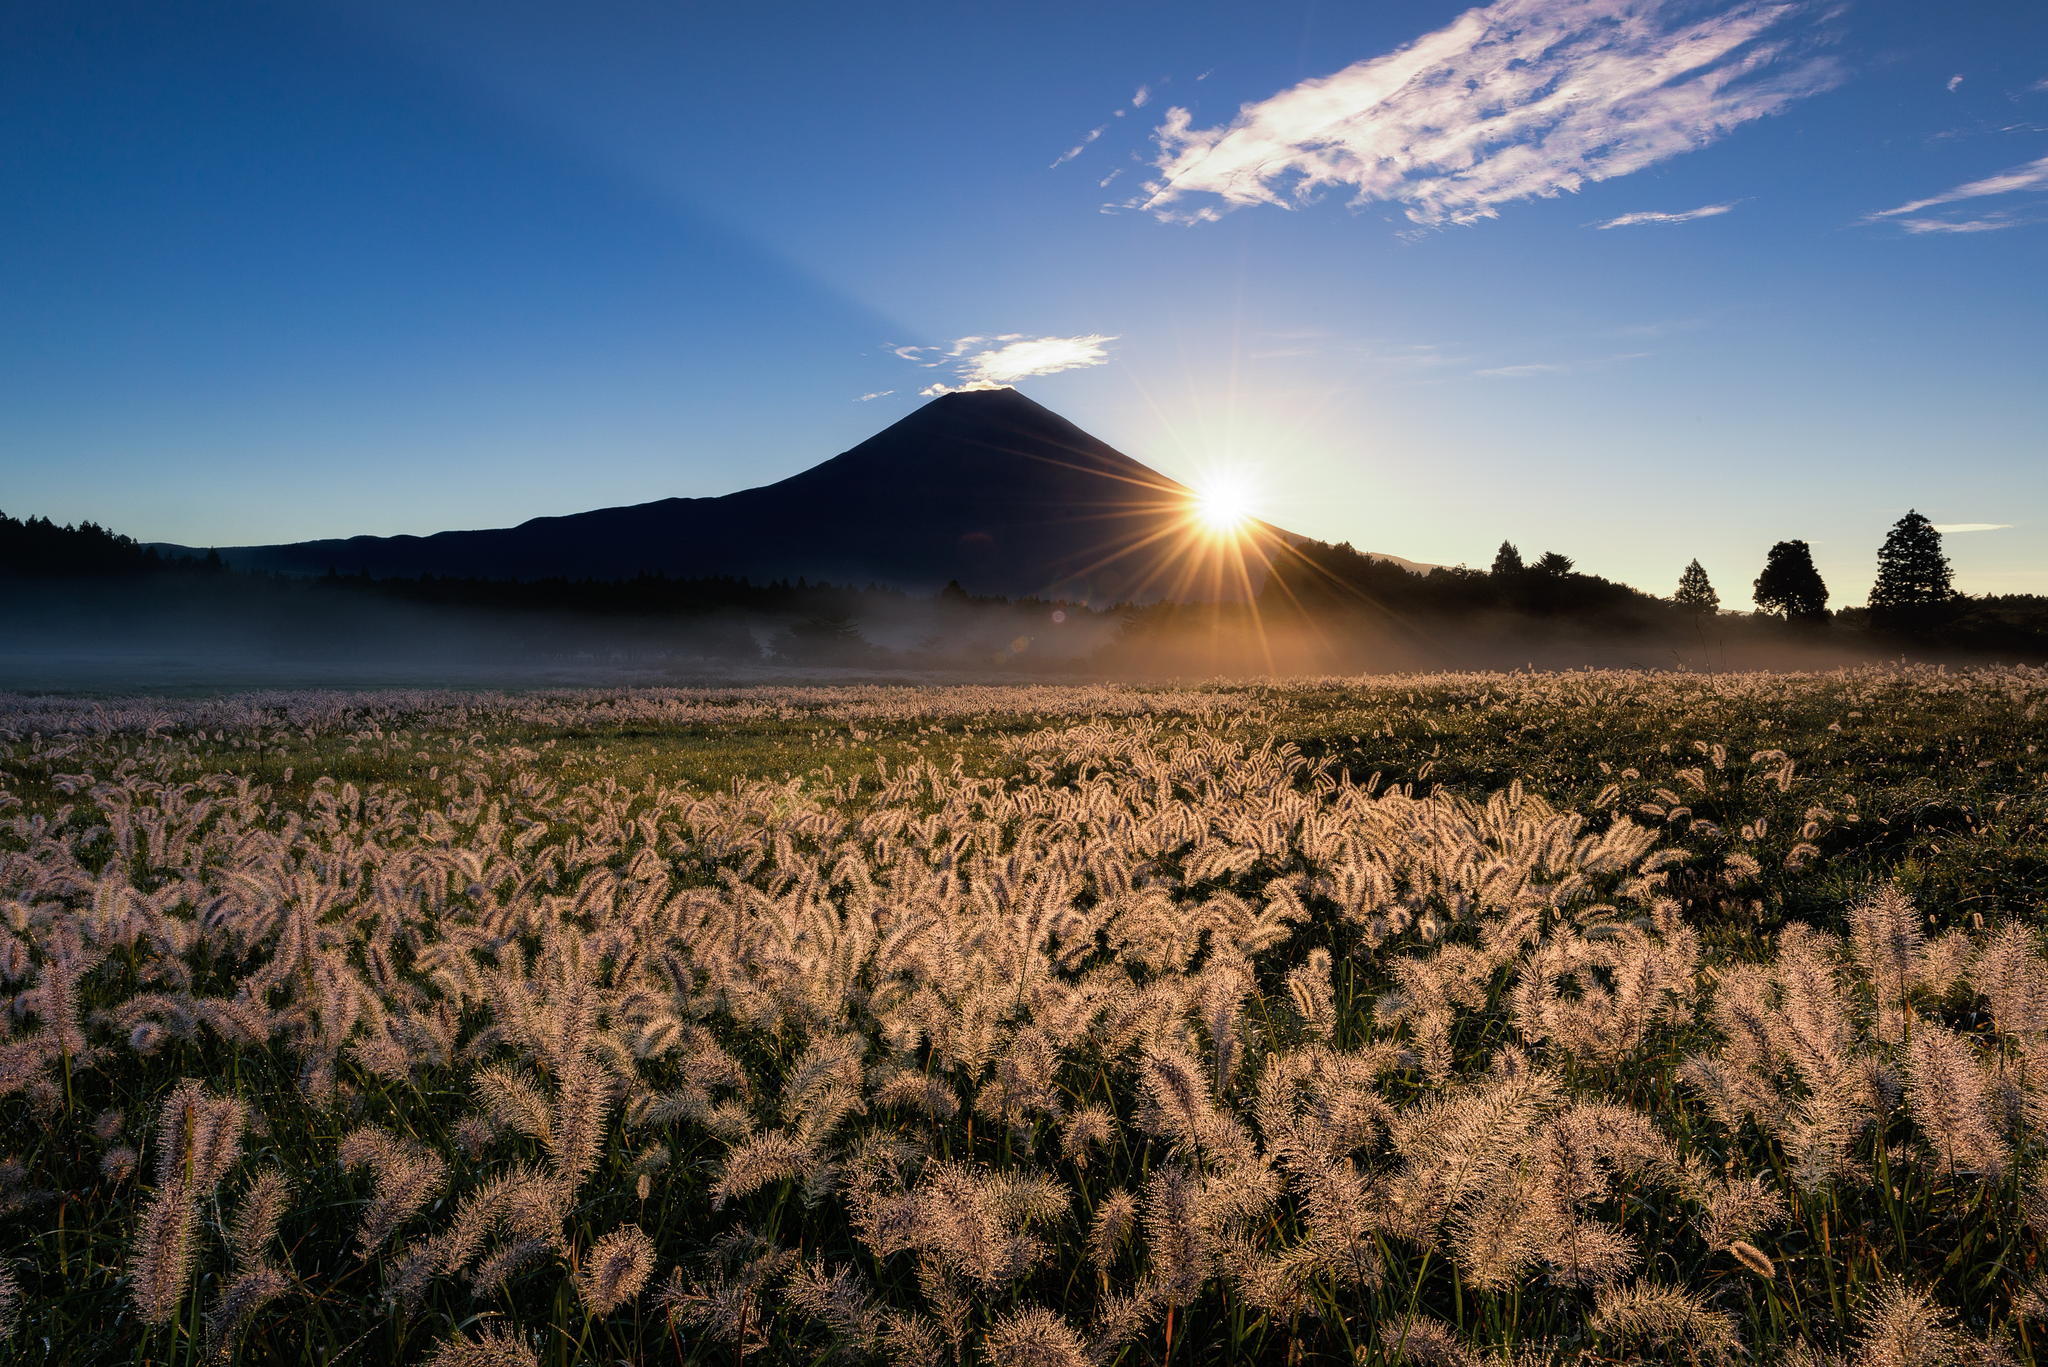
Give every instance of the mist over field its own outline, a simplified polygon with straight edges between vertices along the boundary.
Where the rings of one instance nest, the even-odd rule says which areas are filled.
[[[1822,669],[1883,660],[1898,647],[1851,637],[1831,641],[1769,628],[1631,623],[1618,627],[1533,622],[1508,614],[1463,621],[1330,626],[1258,619],[1243,609],[1212,607],[1142,613],[1048,604],[977,608],[904,595],[874,595],[846,619],[859,644],[800,639],[816,612],[733,609],[687,614],[589,613],[531,607],[492,609],[410,603],[377,594],[280,586],[224,603],[101,585],[55,583],[0,606],[0,687],[34,690],[229,689],[240,687],[428,685],[493,687],[581,683],[767,682],[800,677],[924,676],[989,680],[1045,678],[1124,680],[1479,669],[1672,668],[1702,670]],[[1973,654],[1921,649],[1920,657],[1968,662]]]
[[[773,679],[811,674],[1140,679],[1514,668],[1809,669],[1888,659],[1994,662],[2048,658],[2048,598],[1958,594],[1940,529],[1911,511],[1885,537],[1866,607],[1836,608],[1804,540],[1776,542],[1750,590],[1756,613],[1732,612],[1696,558],[1668,598],[1586,572],[1560,551],[1528,557],[1504,540],[1487,569],[1427,564],[1305,537],[1255,517],[1239,485],[1188,488],[1114,449],[1011,387],[945,393],[847,451],[774,483],[711,498],[672,499],[533,519],[509,528],[206,549],[140,541],[97,524],[0,517],[0,685],[37,688],[434,681],[465,684]]]

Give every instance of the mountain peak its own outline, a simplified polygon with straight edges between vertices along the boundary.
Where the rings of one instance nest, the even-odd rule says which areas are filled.
[[[1025,412],[1034,412],[1057,416],[1016,388],[1008,386],[992,386],[983,388],[949,390],[916,409],[913,413],[931,410],[991,414]]]
[[[796,578],[930,590],[955,579],[971,592],[1100,602],[1237,597],[1256,591],[1264,567],[1247,564],[1223,575],[1224,544],[1190,533],[1188,490],[1008,386],[942,394],[838,456],[772,484],[711,498],[675,499],[540,519],[516,528],[397,538],[372,537],[228,550],[231,565],[291,573],[364,572],[380,576],[444,575],[492,578],[628,578],[646,571],[681,577],[727,575],[762,582]]]
[[[957,400],[984,403],[1026,398],[1023,394],[1013,386],[980,385],[969,388],[950,389],[934,398],[933,403],[953,402],[955,406],[965,406]]]

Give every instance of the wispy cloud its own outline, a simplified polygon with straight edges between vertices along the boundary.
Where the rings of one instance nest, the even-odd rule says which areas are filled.
[[[1600,230],[1649,224],[1680,223],[1727,214],[1741,201],[1729,201],[1680,212],[1640,211],[1628,213],[1595,225]]]
[[[932,346],[892,346],[893,354],[927,368],[951,367],[957,383],[936,383],[919,391],[922,396],[1007,387],[1020,380],[1105,364],[1110,360],[1106,344],[1118,340],[1116,335],[1091,334],[1068,337],[1031,337],[1021,334],[975,335]]]
[[[860,396],[854,401],[858,402],[867,402],[896,393],[894,389],[885,390],[867,393]]]
[[[1708,318],[1696,316],[1660,319],[1643,323],[1623,325],[1611,329],[1611,335],[1635,338],[1655,339],[1673,335],[1696,332],[1711,325]]]
[[[1050,169],[1055,169],[1066,162],[1078,157],[1091,144],[1099,139],[1108,130],[1108,124],[1097,127],[1084,134],[1080,141],[1057,158],[1050,165]]]
[[[1469,363],[1470,358],[1445,349],[1442,345],[1431,343],[1413,343],[1400,345],[1367,345],[1360,353],[1361,359],[1370,366],[1397,373],[1420,374]]]
[[[1913,213],[1964,200],[2048,188],[2048,155],[2032,162],[1992,176],[1964,183],[1946,192],[1873,213],[1871,218],[1884,218]]]
[[[1055,159],[1050,165],[1052,170],[1079,156],[1111,129],[1116,120],[1123,119],[1131,112],[1142,108],[1152,100],[1155,94],[1152,84],[1141,84],[1136,89],[1128,105],[1113,110],[1109,121],[1090,130],[1072,147]],[[1118,173],[1114,172],[1101,183],[1105,185]],[[1171,82],[1169,77],[1162,79],[1161,84]]]
[[[1249,363],[1314,359],[1349,367],[1367,367],[1393,375],[1405,375],[1412,378],[1448,368],[1470,365],[1472,358],[1438,343],[1417,343],[1341,337],[1321,329],[1259,330],[1243,356]]]
[[[1546,363],[1530,363],[1503,366],[1473,371],[1476,376],[1491,378],[1528,378],[1546,374],[1565,372],[1568,368],[1562,364]]]
[[[1910,218],[1899,220],[1899,224],[1906,232],[1914,234],[1963,234],[1996,231],[2025,225],[2029,220],[2005,213],[1996,213],[1980,218],[1966,219]]]
[[[1650,356],[1651,352],[1637,351],[1600,356],[1567,363],[1523,363],[1473,370],[1472,375],[1483,378],[1516,379],[1600,369]]]
[[[1261,204],[1291,207],[1332,186],[1349,188],[1354,205],[1383,202],[1402,206],[1410,221],[1431,227],[1494,217],[1500,205],[1535,196],[1552,196],[1636,171],[1707,143],[1835,83],[1835,66],[1803,52],[1810,6],[1778,0],[1750,0],[1699,19],[1666,21],[1659,0],[1497,0],[1404,47],[1246,105],[1228,126],[1196,129],[1189,109],[1174,106],[1158,131],[1158,174],[1135,205],[1173,222],[1212,220],[1231,208]]]
[[[1965,76],[1959,73],[1950,77],[1946,83],[1946,89],[1951,93],[1958,89],[1963,83]]]
[[[2010,529],[2014,524],[1977,523],[1969,523],[1933,524],[1933,530],[1944,534],[1988,531]]]
[[[1943,232],[1960,233],[1992,231],[2030,221],[2011,210],[2000,210],[1974,219],[1934,218],[1920,217],[1924,211],[1975,199],[2048,190],[2048,155],[1996,175],[1963,183],[1947,191],[1866,215],[1866,223],[1896,218],[1907,231],[1917,233]]]

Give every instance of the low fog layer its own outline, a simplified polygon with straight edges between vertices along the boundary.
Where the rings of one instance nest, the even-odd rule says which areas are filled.
[[[1361,602],[1309,612],[1284,604],[1212,604],[1093,609],[1080,605],[812,588],[756,592],[763,605],[660,612],[624,606],[618,611],[406,601],[399,586],[227,576],[199,587],[174,577],[111,582],[37,581],[0,597],[0,688],[31,691],[203,690],[241,687],[397,685],[531,687],[577,684],[716,684],[834,678],[1036,679],[1043,678],[1144,679],[1515,668],[1814,669],[1898,657],[1899,647],[1850,630],[1806,627],[1734,616],[1680,618],[1671,613],[1594,614],[1581,619],[1482,611],[1455,616]],[[1957,652],[1925,651],[1920,658],[1966,658]]]

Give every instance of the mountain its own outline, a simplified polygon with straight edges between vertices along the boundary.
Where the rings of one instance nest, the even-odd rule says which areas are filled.
[[[1243,597],[1263,582],[1264,556],[1300,538],[1257,522],[1233,539],[1203,535],[1191,515],[1191,491],[1098,440],[1012,388],[945,394],[844,453],[779,482],[718,497],[677,499],[530,520],[512,528],[220,548],[231,567],[302,575],[367,573],[379,577],[626,579],[647,571],[676,577],[735,576],[761,582],[797,578],[931,590],[957,579],[969,592],[1099,602]]]

